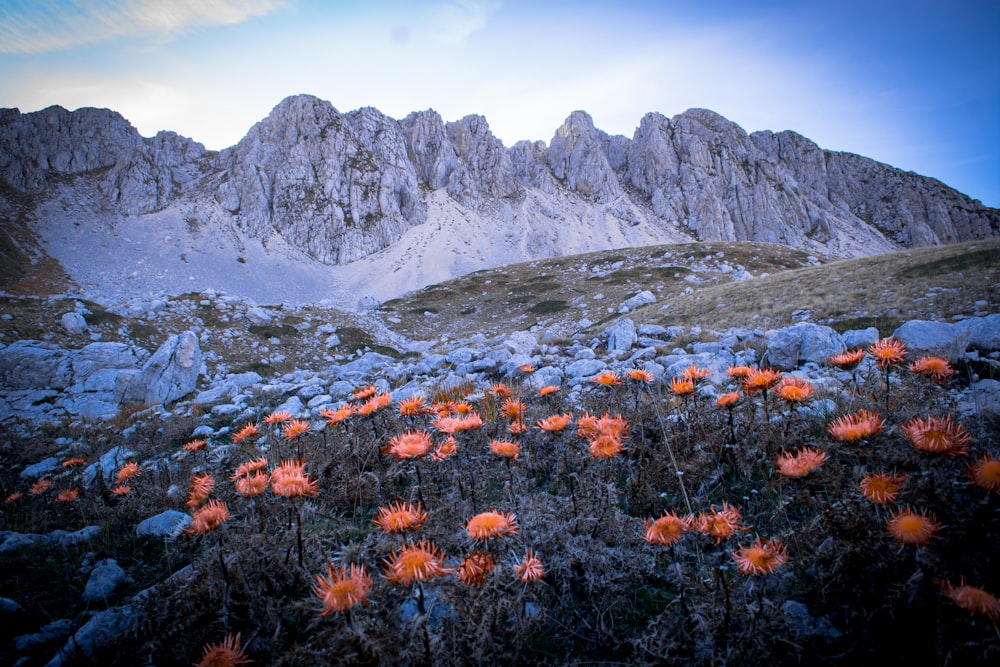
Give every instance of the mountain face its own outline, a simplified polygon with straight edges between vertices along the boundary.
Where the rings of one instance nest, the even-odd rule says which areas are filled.
[[[369,107],[346,113],[310,95],[284,99],[235,146],[217,153],[168,131],[145,139],[119,113],[94,108],[70,112],[56,107],[21,115],[16,109],[0,110],[0,211],[10,226],[15,218],[31,224],[43,236],[71,223],[103,234],[166,224],[169,219],[187,219],[189,230],[211,229],[215,236],[235,239],[236,251],[244,263],[246,244],[281,247],[331,268],[331,275],[361,275],[369,291],[381,298],[483,267],[564,253],[702,239],[703,241],[767,241],[837,256],[854,256],[1000,235],[1000,211],[983,206],[942,183],[852,154],[825,151],[793,131],[750,133],[709,110],[691,109],[672,118],[649,112],[631,138],[609,135],[594,127],[586,112],[573,111],[549,143],[521,141],[508,149],[491,133],[486,119],[478,115],[447,123],[433,110],[412,113],[398,122]],[[333,269],[350,264],[359,270],[340,274]]]

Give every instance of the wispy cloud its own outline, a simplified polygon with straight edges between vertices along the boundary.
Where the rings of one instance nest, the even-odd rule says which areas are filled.
[[[240,23],[252,17],[268,14],[284,4],[283,0],[16,0],[0,7],[0,53],[38,54],[109,41],[125,37],[149,36],[168,38],[196,27]]]

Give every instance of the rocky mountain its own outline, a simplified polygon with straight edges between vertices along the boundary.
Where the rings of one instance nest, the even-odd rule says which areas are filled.
[[[695,108],[669,119],[655,112],[645,115],[632,138],[604,134],[584,111],[573,112],[549,142],[520,142],[507,149],[491,132],[485,117],[471,116],[449,123],[429,109],[396,121],[370,107],[342,114],[326,101],[303,95],[284,99],[236,145],[217,153],[168,131],[144,139],[122,116],[110,110],[49,108],[32,114],[0,109],[0,206],[5,228],[26,227],[83,288],[128,297],[127,285],[142,295],[215,288],[264,299],[275,297],[264,285],[278,273],[299,298],[331,298],[351,308],[360,293],[383,299],[469,271],[528,259],[610,248],[696,240],[765,241],[836,256],[851,256],[992,237],[1000,234],[1000,213],[934,180],[851,154],[826,151],[794,132],[749,133],[714,112]],[[81,257],[81,244],[95,249]]]

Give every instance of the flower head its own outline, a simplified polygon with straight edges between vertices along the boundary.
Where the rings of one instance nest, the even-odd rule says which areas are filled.
[[[820,466],[826,459],[826,454],[820,451],[810,448],[803,448],[794,454],[788,453],[784,453],[779,456],[776,461],[780,474],[787,477],[802,477],[807,475]]]
[[[253,663],[242,650],[240,634],[228,633],[222,643],[216,644],[205,644],[204,653],[196,667],[232,667]]]
[[[883,422],[881,416],[876,412],[863,409],[855,413],[843,416],[828,425],[827,430],[834,439],[850,442],[855,442],[867,437],[881,433],[883,429]]]
[[[777,386],[775,390],[776,395],[781,399],[789,403],[799,403],[808,399],[813,394],[813,386],[807,381],[799,377],[790,377],[783,377],[781,381]]]
[[[125,484],[119,484],[109,489],[109,493],[115,496],[120,496],[128,494],[132,489],[131,485]]]
[[[534,373],[535,369],[534,365],[530,364],[522,364],[517,367],[517,370],[527,374]]]
[[[727,375],[732,378],[744,379],[750,375],[755,370],[752,367],[744,365],[732,365],[727,368]]]
[[[564,430],[572,419],[570,413],[566,413],[561,415],[552,415],[540,421],[536,422],[536,424],[540,429],[551,432]]]
[[[511,395],[511,390],[505,384],[501,383],[497,383],[491,386],[490,391],[493,395],[499,398],[505,398]]]
[[[457,452],[457,444],[454,436],[448,436],[445,441],[437,445],[434,451],[431,455],[432,460],[437,461],[442,461],[448,459]]]
[[[444,554],[430,542],[422,540],[420,542],[402,548],[399,552],[393,551],[388,559],[384,560],[384,573],[387,578],[394,583],[409,584],[416,580],[423,581],[449,574],[453,571],[444,566]]]
[[[722,407],[730,408],[736,404],[739,400],[741,395],[738,391],[732,391],[718,396],[715,402],[717,406]]]
[[[86,459],[83,457],[72,457],[67,459],[62,462],[62,467],[69,467],[86,464]]]
[[[541,580],[544,575],[544,569],[541,559],[535,555],[532,549],[527,548],[524,559],[515,568],[515,575],[522,581],[526,583]]]
[[[1000,600],[982,589],[966,584],[963,577],[960,586],[954,586],[948,581],[938,582],[946,596],[958,606],[970,612],[970,614],[978,613],[986,617],[995,623],[1000,622]]]
[[[913,418],[902,424],[899,428],[915,448],[925,452],[958,456],[964,455],[968,453],[966,446],[970,440],[970,436],[960,424],[954,422],[949,415],[943,417]]]
[[[458,569],[458,576],[461,581],[467,585],[473,586],[482,584],[487,576],[495,569],[495,562],[492,556],[482,551],[474,551],[461,563]]]
[[[492,510],[475,515],[466,524],[466,531],[473,540],[484,540],[492,538],[513,535],[519,531],[515,515],[511,513],[504,513]]]
[[[291,498],[317,495],[319,491],[318,483],[310,479],[304,470],[305,462],[301,460],[288,460],[282,462],[280,466],[271,472],[271,483],[272,491],[278,496]]]
[[[35,482],[34,482],[30,489],[29,493],[34,496],[35,495],[39,495],[47,491],[51,487],[52,481],[49,479],[41,479]]]
[[[945,382],[948,378],[957,373],[948,360],[942,357],[930,355],[921,357],[909,365],[909,370],[914,373],[929,376],[935,382],[940,384]]]
[[[712,505],[711,512],[699,514],[694,524],[699,531],[715,538],[717,545],[738,531],[744,531],[749,528],[740,523],[740,510],[723,502],[721,510],[717,510],[716,506]]]
[[[282,435],[286,440],[291,441],[296,439],[310,430],[310,425],[308,421],[301,419],[294,419],[285,423],[282,429]]]
[[[972,483],[985,489],[1000,493],[1000,459],[992,459],[984,454],[982,458],[969,467],[969,471],[970,479]]]
[[[237,481],[239,478],[248,476],[254,473],[261,471],[267,467],[267,460],[265,456],[262,455],[254,460],[247,461],[239,465],[235,472],[230,478],[231,481]]]
[[[669,390],[672,393],[679,396],[686,396],[694,394],[695,390],[694,380],[678,376],[672,378],[670,383]]]
[[[894,501],[898,496],[907,477],[903,474],[869,473],[862,477],[859,487],[863,495],[875,504],[886,504]]]
[[[538,389],[538,396],[543,397],[555,393],[559,391],[559,385],[547,385]]]
[[[869,347],[868,351],[875,360],[876,365],[882,368],[902,363],[905,359],[907,352],[905,344],[898,339],[892,338],[886,338],[880,340]]]
[[[929,544],[941,527],[934,517],[925,512],[919,514],[907,508],[893,513],[887,525],[887,529],[900,544],[911,544],[922,546]]]
[[[522,401],[507,398],[502,404],[500,410],[501,415],[506,418],[514,421],[523,420],[526,412],[526,406]]]
[[[357,414],[364,416],[370,415],[382,409],[391,405],[391,394],[387,393],[382,393],[371,397],[356,409]]]
[[[614,436],[602,434],[590,439],[589,444],[589,449],[591,457],[595,459],[609,459],[614,457],[623,451],[623,446],[620,440]]]
[[[325,409],[320,412],[320,417],[321,415],[329,426],[334,426],[345,421],[355,414],[357,409],[353,404],[345,403],[334,409]]]
[[[399,460],[422,458],[428,454],[433,446],[430,435],[427,431],[412,430],[390,438],[383,452],[388,454]]]
[[[743,378],[742,385],[743,390],[746,394],[751,395],[761,392],[765,392],[775,386],[781,380],[781,372],[777,370],[769,368],[757,368],[751,369],[750,373]]]
[[[246,497],[252,497],[261,495],[265,492],[270,482],[270,476],[263,473],[255,473],[248,476],[241,477],[236,480],[236,491],[240,494]]]
[[[292,420],[294,417],[290,412],[284,411],[277,411],[272,413],[263,420],[263,423],[269,425],[281,423]]]
[[[520,451],[520,443],[516,441],[503,440],[494,440],[490,442],[489,447],[490,451],[497,455],[510,460],[518,460]]]
[[[513,421],[508,425],[507,429],[510,434],[514,435],[518,435],[523,433],[528,430],[528,425],[523,421]]]
[[[399,401],[399,415],[405,417],[418,416],[424,413],[425,408],[426,398],[422,396],[412,396]]]
[[[115,483],[120,484],[132,478],[141,473],[142,469],[136,462],[129,462],[118,470]]]
[[[650,383],[654,380],[652,372],[644,369],[631,369],[626,372],[626,376],[633,381],[645,383]]]
[[[316,583],[312,589],[314,594],[324,606],[317,612],[321,617],[333,613],[344,613],[357,604],[367,604],[367,592],[371,589],[373,582],[366,572],[364,565],[351,564],[349,569],[345,567],[334,568],[333,563],[328,563],[327,568],[328,576],[316,575]]]
[[[212,476],[207,474],[196,474],[192,476],[191,485],[186,503],[189,508],[194,508],[199,506],[206,500],[214,487],[215,482]]]
[[[420,528],[428,517],[419,502],[416,506],[408,502],[398,501],[386,507],[380,507],[377,514],[372,523],[387,533],[400,533],[407,530],[416,530]]]
[[[192,524],[185,532],[193,534],[199,534],[208,532],[216,528],[223,523],[229,520],[230,516],[225,502],[214,499],[210,499],[206,504],[194,512],[192,519]]]
[[[207,445],[207,441],[203,439],[195,439],[185,443],[182,447],[182,449],[189,452],[194,452],[198,451],[202,449]]]
[[[248,438],[259,434],[259,426],[255,423],[252,422],[247,424],[233,435],[232,440],[234,444],[237,444]]]
[[[695,364],[692,364],[683,370],[680,375],[682,379],[694,382],[711,375],[712,371],[710,369],[697,367]]]
[[[68,503],[73,502],[77,500],[79,496],[79,489],[73,488],[61,492],[57,495],[55,499],[59,502]]]
[[[860,349],[851,350],[838,353],[831,356],[827,360],[829,364],[845,370],[850,370],[854,368],[863,360],[865,353],[864,349]]]
[[[689,531],[692,526],[692,516],[682,517],[673,512],[665,514],[656,520],[646,519],[643,537],[649,544],[669,545],[679,541],[685,532]]]
[[[592,382],[606,386],[621,385],[621,379],[615,371],[610,370],[600,373],[592,378]]]
[[[354,390],[352,393],[353,398],[360,401],[366,400],[374,396],[378,393],[378,388],[374,385],[365,385]]]
[[[788,561],[787,550],[783,544],[776,540],[763,540],[759,536],[751,546],[743,547],[731,553],[740,571],[745,574],[752,575],[759,575],[772,573],[781,565]]]

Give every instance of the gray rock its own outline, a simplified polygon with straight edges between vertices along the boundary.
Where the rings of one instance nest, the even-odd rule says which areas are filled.
[[[271,311],[255,306],[247,309],[246,316],[251,325],[260,326],[270,325],[273,319]]]
[[[535,334],[528,331],[516,331],[505,339],[504,344],[506,348],[511,354],[529,356],[533,354],[538,347],[538,339]]]
[[[10,598],[0,597],[0,614],[7,616],[21,612],[23,609],[20,604]]]
[[[954,324],[920,320],[911,320],[903,324],[892,333],[892,337],[899,339],[906,345],[908,359],[912,360],[924,355],[934,355],[941,356],[953,362],[957,361],[963,357],[970,341],[971,335],[970,329]]]
[[[607,336],[608,343],[607,344],[609,352],[627,352],[637,340],[637,334],[634,323],[631,319],[626,318],[619,321],[604,331],[604,335]]]
[[[109,558],[98,562],[90,574],[82,595],[83,600],[89,602],[97,602],[107,600],[120,585],[129,581],[129,577],[123,568],[118,565],[116,559]]]
[[[27,340],[18,340],[0,349],[0,386],[7,390],[64,389],[72,385],[72,371],[69,353],[55,345]]]
[[[43,626],[35,633],[19,636],[14,639],[14,648],[19,653],[25,653],[34,651],[48,644],[58,641],[64,641],[74,631],[74,623],[69,619],[58,619]]]
[[[603,371],[607,368],[607,364],[603,361],[595,359],[581,359],[566,366],[564,370],[565,377],[576,380],[593,376]],[[537,370],[534,375],[538,374]]]
[[[192,524],[192,518],[188,514],[174,510],[167,510],[142,521],[136,527],[136,535],[142,537],[172,537]]]
[[[862,348],[867,348],[877,342],[880,337],[878,329],[874,327],[870,327],[862,330],[848,330],[841,334],[841,337],[846,349],[852,350]]]
[[[76,632],[60,651],[47,663],[46,667],[60,667],[64,665],[77,664],[80,659],[90,659],[99,651],[113,644],[123,634],[132,628],[141,616],[139,606],[125,605],[97,612],[81,627]]]
[[[960,393],[958,401],[958,411],[961,416],[969,418],[985,415],[995,415],[1000,416],[1000,381],[992,379],[981,379]]]
[[[194,390],[202,367],[202,354],[198,338],[193,332],[187,331],[177,335],[170,336],[144,365],[140,373],[133,378],[124,388],[121,399],[122,403],[130,403],[144,405],[158,405],[180,399]]]
[[[806,362],[823,363],[832,355],[842,351],[846,348],[839,335],[830,327],[805,322],[801,322],[789,327],[767,332],[767,342],[768,346],[765,358],[767,364],[785,371],[791,370]]]
[[[651,304],[656,302],[656,297],[650,290],[644,290],[620,304],[617,311],[620,314],[632,312],[641,306]]]
[[[980,350],[989,351],[1000,350],[1000,314],[993,314],[980,318],[969,318],[956,323],[956,327],[967,330],[969,334],[969,346]]]
[[[84,333],[89,329],[86,321],[82,314],[75,312],[69,312],[62,315],[60,322],[63,328],[70,334],[80,334]]]
[[[305,405],[299,396],[291,396],[274,410],[274,412],[287,412],[294,416],[298,416],[305,410]]]
[[[122,445],[113,448],[100,457],[98,461],[86,467],[82,474],[82,480],[85,488],[93,488],[99,476],[103,479],[104,484],[110,486],[114,481],[118,470],[137,454],[134,451]]]
[[[49,457],[39,462],[25,467],[20,473],[20,477],[26,479],[37,479],[46,475],[59,468],[59,460],[54,457]]]

